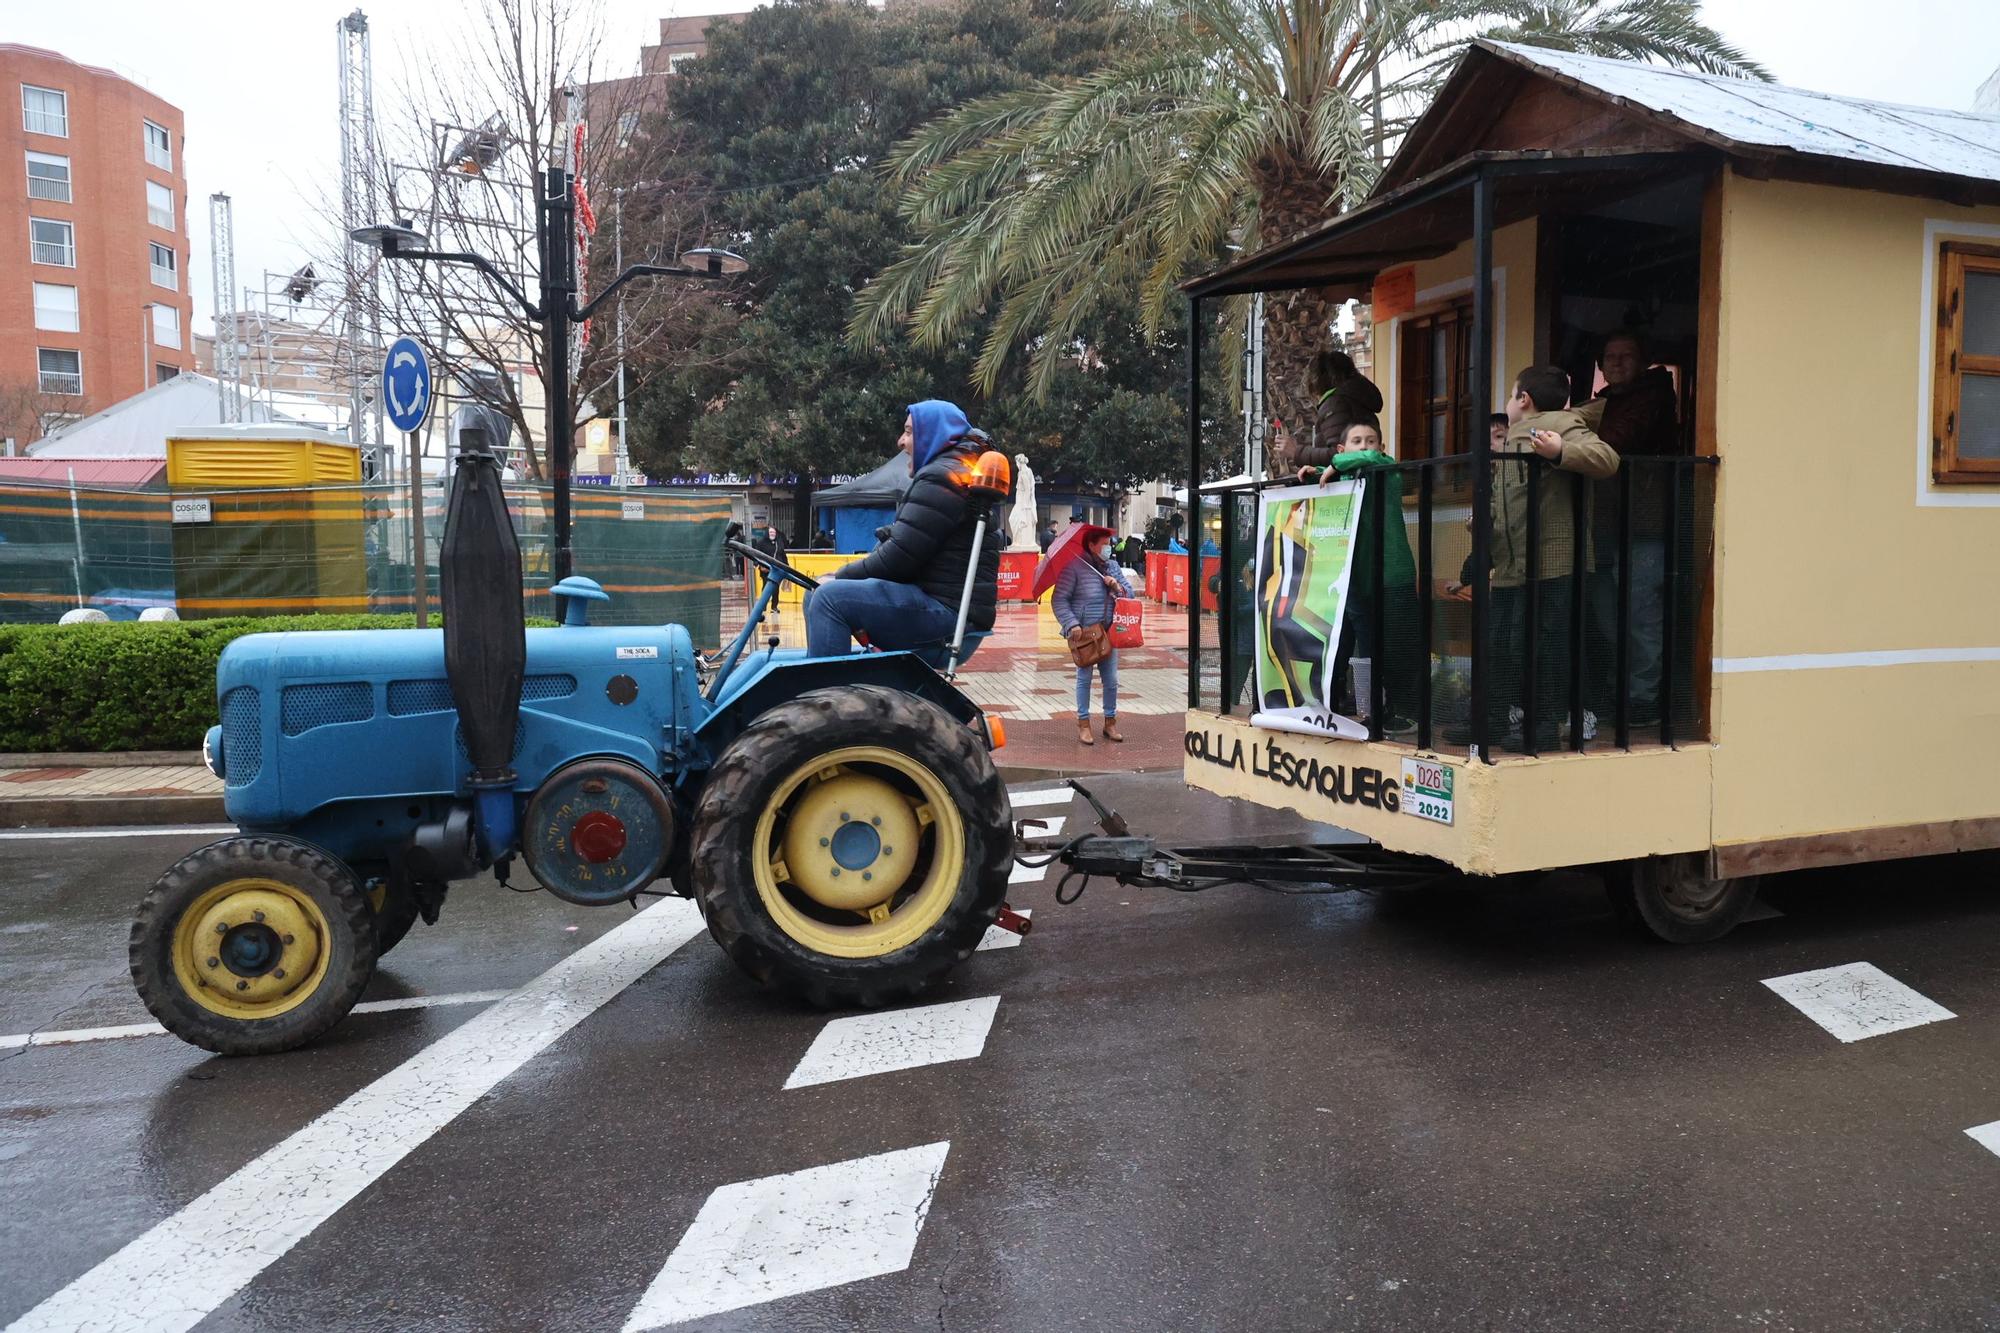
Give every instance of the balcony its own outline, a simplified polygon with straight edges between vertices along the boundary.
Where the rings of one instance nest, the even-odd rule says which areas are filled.
[[[1211,533],[1218,518],[1220,554],[1202,562],[1212,614],[1202,616],[1190,694],[1195,707],[1227,715],[1257,712],[1256,668],[1294,672],[1294,686],[1318,698],[1330,671],[1338,713],[1364,720],[1369,739],[1428,752],[1471,752],[1489,759],[1672,746],[1708,736],[1706,599],[1710,587],[1715,457],[1627,457],[1609,480],[1577,483],[1538,457],[1509,455],[1494,468],[1516,470],[1488,499],[1475,484],[1492,458],[1457,455],[1366,470],[1357,547],[1337,646],[1319,626],[1278,616],[1259,633],[1256,602],[1275,582],[1260,591],[1258,497],[1272,483],[1253,483],[1204,493],[1198,533]],[[1484,498],[1499,520],[1477,541],[1473,518]],[[1316,583],[1336,575],[1308,567],[1303,575]]]

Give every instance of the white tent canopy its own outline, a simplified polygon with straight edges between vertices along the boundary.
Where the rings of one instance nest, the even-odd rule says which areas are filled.
[[[197,373],[186,372],[78,421],[69,424],[28,447],[33,458],[164,458],[167,437],[222,424],[217,380]],[[245,397],[242,414],[246,424],[308,425],[323,428],[328,424],[273,410],[266,403]]]

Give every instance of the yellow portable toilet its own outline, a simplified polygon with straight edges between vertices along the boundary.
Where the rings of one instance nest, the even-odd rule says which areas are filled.
[[[361,488],[361,454],[355,442],[309,427],[282,423],[196,427],[166,440],[167,480],[172,497],[177,606],[186,617],[364,612],[370,609],[366,541],[369,515],[366,494]]]

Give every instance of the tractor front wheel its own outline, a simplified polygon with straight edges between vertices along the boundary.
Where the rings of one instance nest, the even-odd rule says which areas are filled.
[[[975,734],[933,704],[899,690],[859,686],[809,692],[762,715],[732,744],[709,775],[692,834],[692,884],[712,936],[752,978],[825,1007],[881,1005],[918,994],[969,956],[998,913],[1006,888],[1013,844],[1008,797],[996,769]]]
[[[149,1011],[172,1033],[197,1046],[222,1054],[265,1054],[291,1049],[315,1039],[347,1014],[366,987],[378,954],[376,927],[363,888],[349,868],[310,845],[275,838],[233,837],[193,851],[159,878],[140,905],[130,936],[129,964],[139,994]]]

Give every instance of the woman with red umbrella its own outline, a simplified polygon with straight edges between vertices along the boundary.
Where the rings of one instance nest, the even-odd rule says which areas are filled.
[[[1036,577],[1036,592],[1054,584],[1053,611],[1077,662],[1076,673],[1077,718],[1080,744],[1095,745],[1090,719],[1091,678],[1094,671],[1101,683],[1103,703],[1103,736],[1110,742],[1124,741],[1117,727],[1117,651],[1109,647],[1108,636],[1117,597],[1133,597],[1133,590],[1109,555],[1111,528],[1075,522],[1052,547]]]

